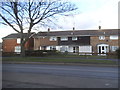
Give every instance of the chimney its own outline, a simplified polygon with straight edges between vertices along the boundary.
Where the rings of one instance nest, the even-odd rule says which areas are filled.
[[[75,27],[73,27],[73,32],[75,29]]]
[[[101,29],[101,26],[99,26],[99,29]]]
[[[50,28],[48,28],[48,32],[50,32]]]

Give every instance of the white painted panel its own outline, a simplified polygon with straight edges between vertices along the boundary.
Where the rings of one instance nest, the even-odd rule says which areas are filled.
[[[71,46],[69,46],[69,48],[68,52],[73,52],[73,47]]]
[[[60,46],[56,46],[56,50],[60,51]]]
[[[90,53],[92,53],[92,46],[79,46],[79,52]]]
[[[40,45],[40,50],[42,50],[41,46]]]

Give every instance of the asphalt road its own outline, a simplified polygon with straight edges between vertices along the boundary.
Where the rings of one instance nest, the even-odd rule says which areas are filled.
[[[3,64],[3,88],[117,88],[118,86],[118,68],[116,67],[103,67],[80,65],[82,66],[70,65],[46,65],[24,64]]]

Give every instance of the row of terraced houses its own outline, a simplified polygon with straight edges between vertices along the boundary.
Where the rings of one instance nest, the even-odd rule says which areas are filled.
[[[119,34],[118,29],[106,29],[88,30],[78,30],[72,29],[74,30],[60,31],[50,31],[50,29],[47,30],[49,31],[44,32],[40,32],[36,34],[33,35],[25,45],[26,50],[57,50],[61,52],[77,53],[81,54],[86,53],[105,53],[114,52],[118,49],[119,45],[118,46],[119,38]],[[18,33],[13,33],[15,34],[11,34],[3,38],[3,52],[14,52],[19,53],[20,51],[20,34]],[[24,34],[24,38],[26,35],[27,34]]]

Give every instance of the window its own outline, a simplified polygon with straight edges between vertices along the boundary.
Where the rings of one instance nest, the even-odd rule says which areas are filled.
[[[54,46],[50,46],[50,50],[56,50],[56,47]]]
[[[15,51],[16,53],[20,53],[21,51],[21,46],[15,46]]]
[[[117,40],[118,38],[118,36],[117,35],[114,35],[110,36],[110,39],[113,40]]]
[[[77,40],[77,37],[72,37],[72,40]]]
[[[57,39],[57,37],[50,37],[50,41],[56,41]]]
[[[20,44],[21,40],[20,42],[20,38],[17,39],[17,44]]]
[[[61,37],[61,41],[67,41],[68,39],[68,37]]]
[[[111,46],[111,51],[115,51],[120,47],[117,46]]]
[[[68,46],[61,46],[60,49],[61,52],[66,52],[67,51],[68,53],[69,48],[68,50]]]
[[[105,36],[99,36],[99,40],[105,40]]]

